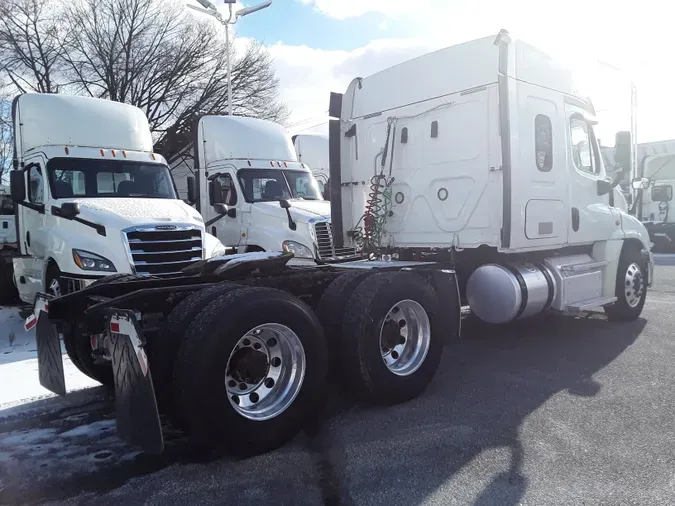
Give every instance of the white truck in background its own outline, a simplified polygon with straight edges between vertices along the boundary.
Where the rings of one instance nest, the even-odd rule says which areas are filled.
[[[166,163],[162,157],[154,153],[151,134],[145,114],[136,107],[106,100],[53,94],[27,94],[17,96],[12,105],[15,145],[14,169],[11,173],[11,194],[16,207],[17,252],[13,259],[14,279],[23,302],[33,303],[36,293],[45,291],[57,295],[81,289],[98,279],[113,273],[133,275],[173,275],[192,262],[225,252],[223,247],[216,239],[205,234],[203,219],[196,210],[179,200]]]
[[[297,134],[292,136],[292,140],[297,156],[298,161],[309,166],[319,185],[320,190],[325,200],[330,200],[330,190],[329,186],[330,178],[329,172],[328,143],[328,136],[321,134]]]
[[[15,207],[11,197],[10,187],[1,184],[0,189],[0,304],[10,304],[16,302],[18,295],[14,281],[13,275],[12,260],[16,253],[16,230]]]
[[[675,184],[675,154],[664,153],[646,155],[640,162],[637,176],[632,183],[635,194],[634,199],[633,214],[643,222],[649,233],[655,249],[671,252],[675,249],[675,207],[673,203],[673,188]]]
[[[316,180],[307,164],[299,162],[291,139],[282,126],[273,122],[258,119],[233,116],[204,116],[198,122],[194,176],[188,178],[188,201],[194,202],[206,221],[208,230],[230,248],[236,248],[238,253],[258,251],[286,251],[295,254],[294,263],[306,263],[339,261],[355,256],[354,248],[335,248],[332,241],[330,205],[323,197]]]

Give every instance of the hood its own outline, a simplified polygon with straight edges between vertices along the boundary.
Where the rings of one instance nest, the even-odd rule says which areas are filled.
[[[321,201],[303,200],[299,199],[290,201],[291,205],[290,212],[294,221],[304,223],[308,223],[310,219],[325,216],[330,216],[330,202],[325,200]],[[277,201],[271,202],[260,202],[254,203],[252,207],[262,213],[267,215],[286,219],[286,211],[281,207]]]
[[[69,199],[69,201],[78,203],[80,207],[80,217],[93,222],[120,228],[135,225],[173,222],[190,223],[203,225],[203,218],[196,210],[178,199],[111,198],[88,198],[84,199]]]

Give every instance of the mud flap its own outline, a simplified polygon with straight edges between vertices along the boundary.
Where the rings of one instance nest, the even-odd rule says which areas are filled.
[[[35,326],[36,336],[39,382],[41,386],[54,393],[61,396],[66,395],[64,369],[59,336],[57,329],[49,320],[48,309],[49,302],[53,297],[43,293],[38,293],[35,300],[34,313],[28,317],[24,326],[27,331]]]
[[[143,335],[133,311],[112,309],[106,313],[107,329],[110,341],[115,390],[117,419],[116,424],[118,436],[129,444],[139,447],[149,453],[162,453],[164,446],[163,436],[151,374],[144,348]]]
[[[461,335],[461,326],[462,322],[461,311],[461,300],[455,271],[443,269],[444,270],[434,270],[432,276],[432,284],[438,296],[439,301],[443,306],[442,315],[443,327],[450,340],[458,339]]]

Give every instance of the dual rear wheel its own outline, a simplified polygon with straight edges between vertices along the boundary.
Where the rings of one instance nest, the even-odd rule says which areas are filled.
[[[416,397],[427,387],[439,365],[442,347],[441,339],[434,335],[438,314],[435,292],[430,285],[411,272],[349,273],[338,276],[324,293],[316,312],[295,296],[273,288],[247,287],[226,283],[195,293],[176,306],[168,318],[164,343],[174,348],[175,353],[165,350],[163,365],[157,369],[155,357],[150,360],[155,385],[171,385],[171,392],[158,388],[158,397],[168,401],[179,424],[193,437],[210,447],[218,446],[233,454],[245,456],[269,451],[290,440],[321,407],[326,395],[326,379],[333,374],[361,399],[381,404],[395,404]]]

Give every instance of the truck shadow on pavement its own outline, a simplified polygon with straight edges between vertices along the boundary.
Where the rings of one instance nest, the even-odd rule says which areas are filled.
[[[567,416],[577,420],[592,417],[594,407],[585,403],[562,417],[559,408],[543,406],[556,395],[592,398],[604,387],[593,376],[621,355],[640,335],[646,323],[643,319],[629,324],[612,324],[603,319],[576,319],[549,316],[498,327],[467,321],[461,339],[446,346],[442,363],[434,381],[421,397],[403,405],[386,408],[345,409],[332,415],[321,431],[327,460],[332,464],[329,482],[338,485],[324,494],[324,502],[334,504],[411,505],[426,502],[442,504],[515,505],[521,501],[529,483],[522,471],[524,456],[521,434],[525,420],[538,409],[547,411],[527,428],[539,434],[576,429]],[[549,464],[546,454],[534,456],[543,467]],[[568,424],[564,429],[556,429],[555,423]],[[579,404],[568,400],[566,406]],[[563,445],[558,450],[571,451]]]
[[[424,502],[517,505],[529,485],[523,473],[523,447],[520,434],[529,415],[548,406],[547,401],[557,395],[594,397],[603,387],[592,377],[629,347],[641,333],[645,320],[619,326],[602,320],[547,317],[496,328],[467,321],[461,339],[447,344],[438,374],[423,396],[394,408],[356,405],[339,392],[329,401],[325,411],[296,440],[268,456],[255,457],[246,465],[283,465],[297,453],[308,454],[298,461],[312,469],[285,470],[274,486],[289,487],[286,475],[295,472],[297,483],[315,482],[297,489],[284,498],[276,494],[269,504],[315,504],[317,499],[303,496],[313,490],[325,505],[352,504],[412,505]],[[0,504],[25,504],[72,498],[76,503],[118,504],[126,498],[107,493],[133,479],[172,466],[214,460],[200,467],[198,473],[208,475],[208,484],[216,473],[219,481],[229,482],[227,496],[204,496],[202,503],[236,503],[251,486],[249,478],[239,474],[243,463],[196,454],[181,433],[165,426],[166,452],[159,456],[141,454],[115,437],[114,404],[102,387],[72,394],[76,397],[64,407],[64,399],[53,398],[20,408],[22,415],[0,412]],[[161,503],[161,472],[139,484],[130,485],[135,498],[125,501]],[[177,505],[194,499],[201,485],[187,483],[172,497]],[[586,417],[593,407],[585,406],[569,416]],[[557,420],[558,410],[543,418]]]

